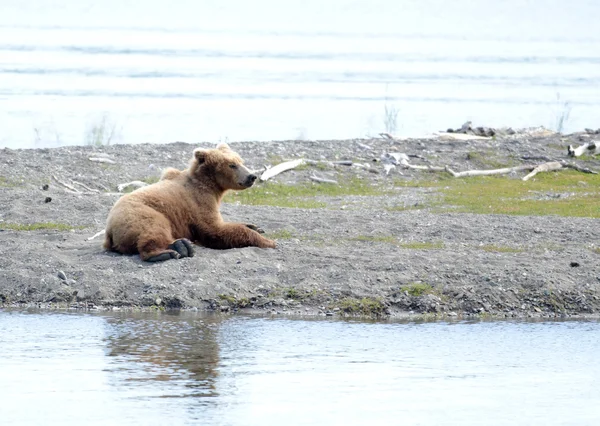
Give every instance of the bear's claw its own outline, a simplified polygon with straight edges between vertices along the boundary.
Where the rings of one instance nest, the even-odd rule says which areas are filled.
[[[192,243],[188,239],[182,238],[184,239],[179,239],[173,242],[168,248],[175,251],[182,257],[194,257],[194,248]]]
[[[263,229],[253,224],[246,224],[246,227],[257,232],[261,234],[264,234],[265,232]]]

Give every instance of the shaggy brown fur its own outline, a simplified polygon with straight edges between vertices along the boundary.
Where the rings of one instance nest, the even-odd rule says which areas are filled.
[[[137,190],[120,198],[113,207],[108,217],[104,248],[126,254],[139,253],[142,260],[149,261],[159,261],[175,258],[193,256],[193,247],[190,241],[209,248],[224,249],[253,246],[264,248],[275,248],[275,242],[260,235],[261,229],[249,224],[224,222],[219,211],[220,203],[227,190],[242,190],[251,187],[256,178],[244,165],[240,157],[225,144],[221,144],[215,149],[196,149],[188,169],[181,171],[174,169],[166,169],[159,182]]]

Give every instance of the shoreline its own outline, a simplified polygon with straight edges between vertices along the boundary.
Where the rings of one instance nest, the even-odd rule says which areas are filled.
[[[406,153],[414,164],[430,167],[448,166],[458,171],[524,164],[534,159],[567,160],[593,170],[600,170],[600,159],[596,156],[570,160],[566,155],[568,145],[581,145],[581,135],[519,133],[495,138],[465,140],[423,139],[357,139],[337,141],[230,142],[253,170],[300,158],[313,161],[237,195],[230,195],[221,208],[225,220],[256,223],[279,243],[274,251],[252,248],[218,251],[199,247],[194,258],[146,264],[137,257],[104,252],[101,238],[88,239],[103,228],[108,212],[118,197],[117,185],[135,180],[154,181],[165,167],[185,168],[194,147],[212,145],[183,143],[69,147],[22,150],[0,149],[0,307],[82,310],[166,310],[175,309],[292,316],[363,317],[398,320],[498,318],[598,318],[600,314],[600,233],[597,216],[478,213],[448,203],[447,188],[458,182],[431,172],[394,167],[386,174],[385,154]],[[532,191],[526,189],[528,196],[547,203],[568,203],[579,195],[571,189]],[[596,190],[587,183],[588,175],[575,176],[585,195]],[[314,177],[337,181],[335,188],[323,190],[323,183],[314,182]],[[502,178],[513,183],[521,178],[513,173]],[[295,187],[293,195],[272,193]],[[57,181],[73,185],[74,191],[69,191]]]

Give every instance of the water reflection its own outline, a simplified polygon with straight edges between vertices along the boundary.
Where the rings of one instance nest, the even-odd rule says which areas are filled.
[[[218,339],[219,324],[222,320],[215,316],[172,313],[136,313],[107,317],[106,326],[106,336],[107,354],[110,358],[113,372],[118,371],[118,375],[111,376],[118,382],[117,386],[141,386],[148,381],[170,381],[177,386],[176,391],[159,397],[217,397],[216,384],[220,357]]]

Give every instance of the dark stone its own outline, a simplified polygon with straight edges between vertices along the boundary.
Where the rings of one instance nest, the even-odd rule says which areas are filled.
[[[44,201],[46,203],[48,203],[52,201],[52,198],[50,197],[46,197]]]

